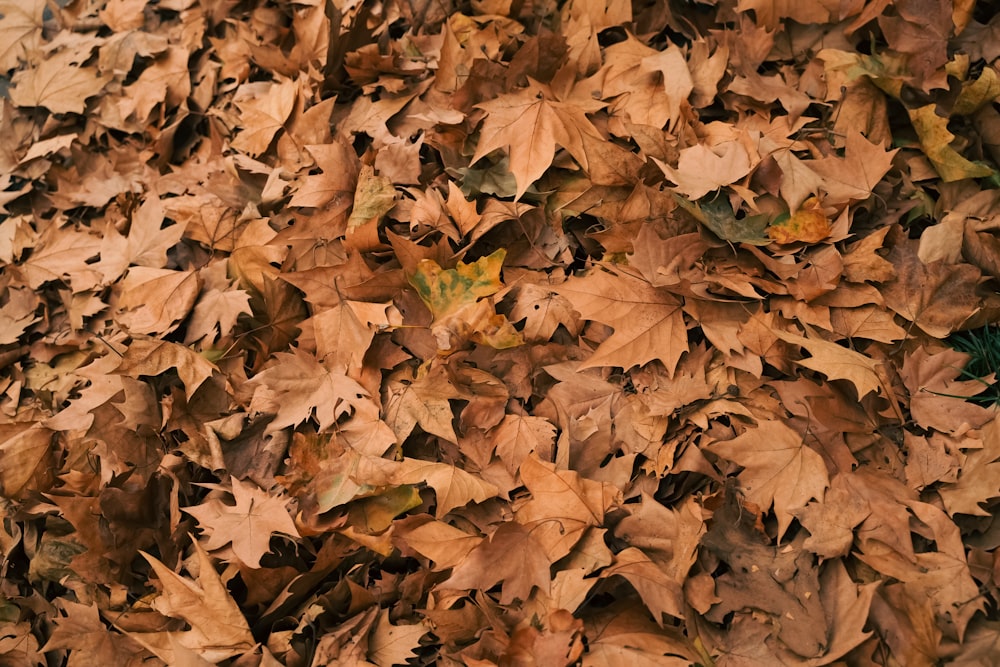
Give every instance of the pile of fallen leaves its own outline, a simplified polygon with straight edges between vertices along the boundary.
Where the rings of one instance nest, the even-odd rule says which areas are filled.
[[[1000,319],[1000,174],[1000,17],[976,0],[741,0],[649,2],[614,0],[75,0],[63,8],[44,0],[0,0],[0,72],[7,84],[0,110],[0,665],[629,665],[988,665],[1000,650],[1000,425],[991,401],[968,401],[995,382],[964,370],[970,358],[948,342]]]

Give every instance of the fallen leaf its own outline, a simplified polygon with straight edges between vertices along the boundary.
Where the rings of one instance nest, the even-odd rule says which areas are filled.
[[[276,533],[295,538],[300,536],[286,508],[288,499],[271,494],[251,483],[243,482],[233,477],[231,481],[231,493],[236,503],[232,506],[215,497],[195,506],[182,508],[188,513],[195,517],[209,535],[203,546],[208,551],[215,551],[228,544],[241,563],[252,568],[259,568],[261,556],[270,552],[271,536]]]
[[[601,343],[582,367],[617,366],[628,369],[659,358],[670,372],[681,356],[688,348],[686,327],[681,309],[681,302],[671,293],[625,273],[616,274],[597,269],[582,277],[573,277],[554,289],[568,300],[583,318],[607,324],[615,329],[614,333]]]
[[[390,667],[394,665],[405,664],[409,658],[418,657],[414,650],[420,647],[420,639],[428,633],[428,629],[420,624],[404,625],[392,625],[389,620],[389,611],[382,608],[371,631],[368,642],[368,656],[370,660],[380,667]]]
[[[767,235],[779,243],[785,244],[794,242],[817,243],[828,237],[832,229],[830,221],[816,198],[810,198],[803,202],[802,206],[789,217],[774,221],[767,227]]]
[[[256,375],[246,387],[254,393],[254,398],[259,410],[274,414],[274,418],[267,428],[272,431],[295,425],[313,417],[321,430],[329,429],[342,417],[350,413],[353,403],[367,400],[367,391],[354,380],[340,372],[329,370],[314,357],[303,352],[275,353],[275,362]]]
[[[872,392],[882,392],[884,382],[879,371],[879,362],[872,358],[858,352],[814,336],[801,336],[780,330],[774,330],[774,334],[780,339],[788,343],[801,346],[812,355],[807,359],[796,361],[800,365],[821,372],[831,379],[845,379],[853,384],[860,399]]]
[[[712,453],[739,464],[743,469],[738,478],[748,500],[763,508],[773,507],[778,520],[778,539],[782,537],[794,517],[795,512],[804,508],[809,500],[815,498],[821,499],[829,483],[826,466],[821,456],[805,444],[801,436],[782,422],[770,420],[761,422],[733,439],[711,443],[707,448]]]
[[[143,553],[160,582],[162,589],[151,604],[155,610],[169,617],[182,619],[191,629],[181,630],[145,632],[135,631],[126,633],[167,663],[176,663],[174,656],[178,651],[189,650],[206,661],[217,662],[243,653],[251,649],[255,643],[245,618],[216,571],[214,563],[207,553],[195,543],[198,573],[196,580],[187,579],[179,575],[152,556]]]
[[[540,546],[533,538],[531,529],[515,522],[505,522],[500,525],[487,541],[482,542],[470,552],[465,561],[456,566],[449,577],[436,586],[441,589],[471,589],[486,590],[502,582],[501,604],[506,604],[518,599],[526,602],[534,587],[545,593],[549,590],[550,576],[549,569],[550,563]],[[522,558],[510,558],[511,553],[522,554]]]
[[[190,399],[202,384],[211,377],[217,368],[204,357],[187,347],[171,342],[146,339],[136,339],[129,345],[113,373],[135,378],[143,376],[154,377],[174,368],[185,387],[185,396]]]
[[[106,81],[93,67],[81,67],[77,65],[77,56],[71,49],[50,55],[31,68],[18,71],[11,79],[12,86],[9,92],[11,101],[18,106],[29,107],[44,107],[53,113],[83,113],[86,108],[86,100],[100,93]]]
[[[471,161],[472,165],[495,149],[507,150],[510,160],[509,169],[517,181],[515,199],[521,199],[531,185],[542,176],[552,163],[557,145],[565,148],[586,170],[588,162],[583,143],[583,135],[588,134],[600,139],[599,134],[578,106],[547,99],[538,88],[529,87],[497,98],[479,105],[487,114],[480,131],[480,138]]]
[[[914,109],[908,109],[908,113],[919,138],[921,147],[945,183],[968,178],[988,177],[996,173],[991,167],[982,163],[974,163],[961,156],[951,145],[956,136],[947,130],[948,119],[937,114],[935,105],[931,104]]]

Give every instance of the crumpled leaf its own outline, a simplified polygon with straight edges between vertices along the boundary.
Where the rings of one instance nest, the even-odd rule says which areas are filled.
[[[831,231],[831,224],[829,219],[816,198],[811,198],[806,200],[800,208],[790,216],[781,220],[774,221],[767,227],[767,235],[778,243],[784,244],[797,242],[812,243],[817,243],[828,237]]]
[[[721,239],[734,243],[747,243],[753,245],[768,245],[774,240],[766,235],[768,222],[765,215],[749,215],[742,218],[737,218],[727,198],[719,196],[700,203],[695,203],[675,194],[675,199],[678,204]]]
[[[972,162],[961,156],[951,145],[956,137],[947,129],[948,119],[937,114],[935,105],[931,104],[908,110],[908,114],[920,141],[921,148],[945,182],[950,182],[968,178],[989,177],[996,172],[985,164]]]
[[[215,563],[198,544],[194,543],[198,575],[194,580],[182,577],[151,555],[143,554],[161,583],[162,591],[151,603],[154,609],[169,617],[181,619],[191,627],[187,630],[180,630],[145,632],[127,632],[130,636],[167,663],[177,664],[176,654],[186,648],[205,660],[214,663],[244,653],[256,644],[243,614],[229,593],[215,569]]]

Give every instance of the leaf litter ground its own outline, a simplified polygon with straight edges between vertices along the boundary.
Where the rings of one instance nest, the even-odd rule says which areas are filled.
[[[1000,440],[990,339],[1000,312],[1000,110],[1000,22],[986,3],[931,0],[657,3],[586,0],[524,2],[109,0],[0,2],[0,66],[8,83],[0,111],[0,487],[5,516],[0,537],[0,654],[7,665],[709,665],[990,665],[1000,649]]]

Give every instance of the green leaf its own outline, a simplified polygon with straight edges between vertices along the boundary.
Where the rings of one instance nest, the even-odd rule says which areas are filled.
[[[355,194],[353,209],[348,222],[348,227],[353,229],[373,220],[379,220],[390,210],[395,206],[396,192],[392,181],[385,176],[375,175],[372,167],[365,165],[360,172]]]
[[[695,203],[675,193],[674,196],[678,204],[721,239],[733,243],[745,243],[762,246],[769,245],[772,241],[765,232],[769,222],[765,215],[748,216],[741,219],[737,219],[726,197],[718,196],[700,203]]]
[[[500,272],[506,252],[503,248],[490,255],[482,258],[471,264],[458,263],[455,269],[443,269],[433,260],[425,259],[420,261],[415,272],[409,277],[409,281],[437,320],[482,297],[492,295],[501,289]]]

